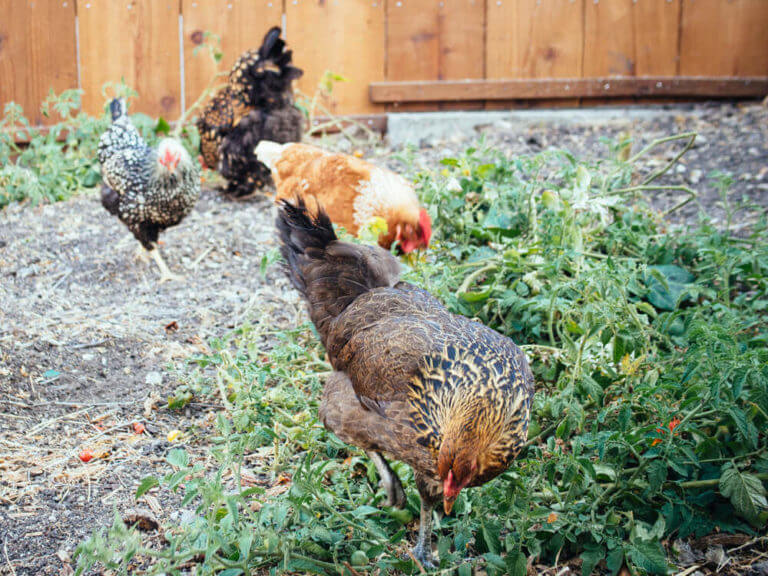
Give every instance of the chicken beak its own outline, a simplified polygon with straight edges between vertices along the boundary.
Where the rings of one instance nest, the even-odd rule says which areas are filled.
[[[443,502],[444,511],[446,515],[450,515],[451,512],[455,501],[455,499],[450,499],[446,497],[444,497]]]

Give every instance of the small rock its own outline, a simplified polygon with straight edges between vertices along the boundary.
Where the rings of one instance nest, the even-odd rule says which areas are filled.
[[[71,558],[68,551],[64,548],[60,549],[56,552],[56,556],[60,559],[61,562],[66,564],[71,562]]]
[[[720,569],[728,563],[729,559],[722,546],[718,545],[717,546],[713,546],[707,549],[705,556],[706,560],[710,563],[715,565],[718,572],[720,571]]]
[[[673,544],[673,549],[676,554],[676,564],[682,567],[687,567],[696,563],[702,559],[701,553],[693,550],[689,543],[682,540],[676,540]]]
[[[760,151],[755,147],[751,147],[748,149],[748,153],[753,156],[758,156],[760,155]]]
[[[351,152],[352,146],[352,145],[350,141],[346,139],[342,139],[337,142],[337,146],[338,152],[347,153]]]
[[[702,171],[698,169],[693,169],[690,174],[689,179],[692,184],[698,184],[701,180],[703,173]]]
[[[676,167],[676,172],[681,174],[686,172],[687,170],[687,168],[682,164],[678,164]]]
[[[153,386],[157,386],[161,385],[163,380],[162,373],[155,371],[147,373],[145,379],[145,384]]]

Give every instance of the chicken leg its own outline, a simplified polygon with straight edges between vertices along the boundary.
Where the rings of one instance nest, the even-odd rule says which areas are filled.
[[[159,282],[162,283],[168,281],[182,281],[184,278],[171,272],[161,255],[156,244],[150,252],[150,254],[158,267],[161,275]]]
[[[373,462],[376,468],[380,478],[380,486],[387,492],[387,500],[386,505],[398,508],[404,508],[406,501],[406,496],[400,478],[392,469],[380,453],[375,451],[367,451],[366,453]]]
[[[421,564],[426,569],[432,569],[436,567],[432,553],[431,543],[433,512],[435,508],[442,499],[442,487],[438,482],[431,478],[417,473],[414,478],[421,500],[419,535],[415,546],[412,551],[413,555]]]
[[[417,542],[412,551],[413,556],[421,564],[423,568],[428,570],[436,567],[432,553],[431,545],[432,523],[432,515],[434,507],[428,503],[422,498],[421,503],[419,533]]]

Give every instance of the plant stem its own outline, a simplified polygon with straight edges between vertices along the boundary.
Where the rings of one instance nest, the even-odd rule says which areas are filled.
[[[688,138],[692,138],[693,141],[697,135],[696,131],[679,134],[654,140],[633,156],[627,160],[627,164],[632,164],[655,147],[661,144],[668,142]]]
[[[534,344],[527,344],[525,345],[520,345],[519,347],[524,350],[546,350],[552,352],[563,353],[562,349],[557,347],[544,345]]]
[[[216,80],[224,76],[228,75],[228,71],[222,71],[216,73],[194,103],[183,112],[170,136],[175,138],[179,137],[188,118],[191,112],[197,109],[203,102],[207,100],[211,93],[219,89],[224,86],[223,84],[215,85]]]
[[[680,185],[661,185],[651,186],[643,184],[635,186],[619,189],[612,191],[611,194],[616,195],[621,195],[644,191],[661,191],[666,190],[675,191],[681,191],[687,194],[686,198],[662,213],[666,216],[681,208],[691,202],[694,198],[698,197],[698,193],[686,186]]]
[[[720,478],[714,478],[716,479],[698,480],[683,482],[678,484],[681,488],[690,489],[701,488],[705,488],[719,485]],[[768,473],[758,473],[753,475],[761,480],[768,481]]]
[[[474,280],[483,274],[497,268],[496,262],[492,262],[487,264],[481,268],[473,272],[466,277],[456,292],[456,296],[459,297],[459,295],[467,292],[470,286]]]

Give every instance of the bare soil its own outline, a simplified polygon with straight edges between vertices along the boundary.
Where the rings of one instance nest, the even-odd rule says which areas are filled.
[[[124,514],[136,507],[133,496],[141,477],[165,473],[164,457],[173,444],[166,437],[171,430],[185,430],[214,411],[213,407],[192,404],[182,411],[167,410],[167,398],[178,384],[178,373],[172,368],[190,356],[207,350],[206,340],[223,335],[246,320],[268,315],[277,329],[293,326],[302,313],[299,300],[277,267],[271,267],[263,278],[258,269],[263,256],[275,247],[272,202],[260,196],[237,203],[212,190],[205,190],[196,209],[181,225],[164,233],[162,251],[171,269],[186,276],[184,281],[158,284],[155,265],[133,260],[137,243],[124,227],[102,209],[96,190],[64,202],[46,206],[16,205],[0,212],[0,574],[37,575],[72,573],[74,548],[97,528],[111,524],[115,511]],[[718,214],[718,194],[712,174],[718,171],[733,173],[732,198],[745,197],[768,208],[768,111],[760,105],[725,105],[678,108],[664,117],[636,122],[587,126],[536,125],[521,133],[501,124],[480,129],[489,143],[510,154],[537,152],[552,147],[563,147],[580,157],[603,158],[609,151],[602,138],[615,138],[628,131],[634,137],[633,150],[658,137],[695,129],[703,136],[681,163],[657,183],[689,185],[699,192],[699,199],[675,215],[693,221],[700,208]],[[459,154],[467,139],[425,145],[418,153],[420,165],[435,170],[441,157]],[[150,515],[162,522],[176,515],[173,495],[163,494],[162,503],[155,498]],[[648,174],[662,166],[673,153],[670,147],[657,150],[641,163],[641,171]],[[381,146],[365,151],[375,161],[397,166],[392,150]],[[658,207],[670,207],[674,194],[650,198]],[[87,465],[77,456],[87,447],[95,456]],[[198,436],[193,449],[206,451],[205,436]],[[133,430],[135,421],[146,426],[142,434]]]

